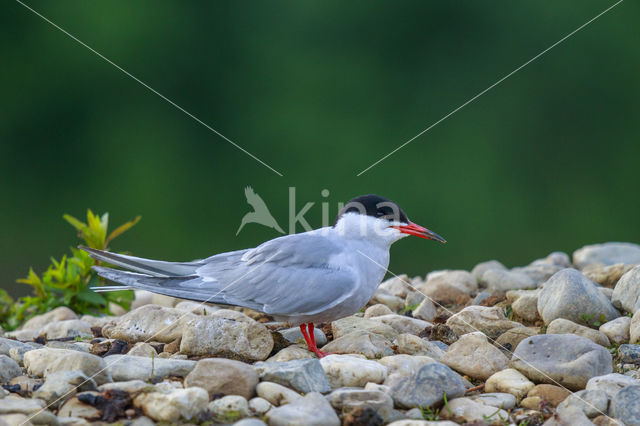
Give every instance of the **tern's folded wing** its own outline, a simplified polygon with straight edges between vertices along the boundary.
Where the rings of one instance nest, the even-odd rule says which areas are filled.
[[[228,263],[223,270],[215,263],[202,266],[195,272],[202,280],[199,286],[212,286],[228,304],[257,307],[265,313],[288,315],[304,314],[309,315],[329,309],[347,298],[356,291],[357,276],[348,264],[338,268],[331,260],[341,254],[341,247],[320,235],[306,233],[286,236],[269,241],[254,249],[247,251],[232,268]]]

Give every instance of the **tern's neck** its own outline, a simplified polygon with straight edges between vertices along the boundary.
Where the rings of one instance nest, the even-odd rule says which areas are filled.
[[[352,213],[347,213],[340,218],[332,229],[334,233],[342,238],[370,243],[388,249],[395,241],[406,236],[395,229],[389,227],[385,221],[370,216]]]

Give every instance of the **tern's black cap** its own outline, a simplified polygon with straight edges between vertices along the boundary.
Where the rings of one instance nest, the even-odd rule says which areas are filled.
[[[336,218],[336,222],[346,213],[353,212],[379,218],[405,223],[409,223],[408,217],[398,204],[391,200],[374,194],[369,194],[356,197],[349,201],[341,210]]]

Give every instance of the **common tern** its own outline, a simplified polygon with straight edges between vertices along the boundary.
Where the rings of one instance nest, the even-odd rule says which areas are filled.
[[[363,195],[350,200],[340,211],[334,225],[302,233],[282,236],[268,241],[254,248],[217,254],[205,259],[188,262],[171,262],[147,259],[83,247],[94,259],[127,269],[127,271],[98,266],[93,267],[100,276],[123,285],[93,288],[98,291],[130,289],[139,289],[179,298],[248,308],[259,311],[292,325],[299,325],[309,350],[321,357],[327,355],[316,347],[313,323],[325,323],[354,314],[368,302],[385,276],[391,244],[404,237],[412,235],[445,243],[443,238],[426,228],[411,222],[401,208],[394,202],[376,195]]]

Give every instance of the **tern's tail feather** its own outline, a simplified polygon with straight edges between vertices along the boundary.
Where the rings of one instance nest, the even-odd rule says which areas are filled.
[[[92,287],[93,290],[98,292],[131,289],[140,289],[178,298],[212,303],[227,304],[220,293],[208,291],[199,291],[193,288],[180,288],[184,284],[197,285],[201,278],[197,276],[165,277],[160,277],[144,274],[113,269],[104,267],[94,266],[93,269],[97,272],[99,276],[124,285],[119,286],[97,287]]]
[[[203,264],[199,261],[189,262],[170,262],[147,259],[99,250],[82,246],[78,247],[89,253],[92,258],[114,265],[145,274],[158,277],[165,277],[188,276],[194,274],[196,269]]]

